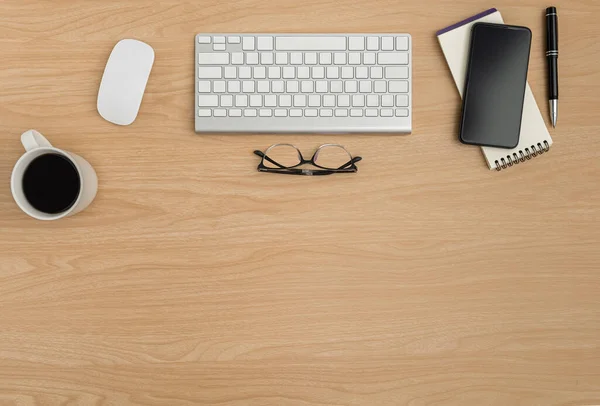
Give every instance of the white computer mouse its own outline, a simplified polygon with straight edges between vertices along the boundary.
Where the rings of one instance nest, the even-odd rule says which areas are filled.
[[[142,100],[146,86],[153,64],[155,55],[152,47],[145,43],[134,39],[125,39],[118,42],[112,51],[107,63],[100,86],[97,101],[97,108],[100,115],[109,122],[119,125],[129,125],[133,123],[137,116]]]

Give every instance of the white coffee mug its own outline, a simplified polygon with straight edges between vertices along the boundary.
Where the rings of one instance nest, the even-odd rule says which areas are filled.
[[[17,162],[14,167],[11,178],[11,189],[13,197],[17,204],[25,213],[34,218],[41,220],[55,220],[78,213],[86,208],[95,198],[97,191],[98,183],[96,173],[90,164],[84,159],[76,154],[53,147],[45,137],[35,130],[29,130],[21,135],[21,140],[26,152]],[[27,168],[35,158],[49,153],[58,154],[68,159],[77,170],[80,180],[80,190],[75,202],[67,210],[54,214],[47,213],[38,210],[29,203],[23,191],[23,177]]]

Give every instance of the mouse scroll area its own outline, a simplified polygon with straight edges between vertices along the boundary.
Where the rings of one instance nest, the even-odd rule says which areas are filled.
[[[111,53],[104,71],[98,94],[97,105],[98,112],[104,119],[112,123],[125,126],[133,123],[137,117],[151,70],[153,65],[155,56],[153,48],[146,43],[133,39],[123,39],[116,44]]]

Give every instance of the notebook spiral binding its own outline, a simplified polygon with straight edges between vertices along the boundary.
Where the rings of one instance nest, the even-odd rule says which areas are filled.
[[[506,156],[506,160],[505,157],[495,161],[497,171],[511,167],[525,161],[549,151],[550,146],[547,141],[543,141],[543,145],[539,143],[523,150],[519,150],[517,156],[517,153],[512,153],[512,157],[510,154]]]

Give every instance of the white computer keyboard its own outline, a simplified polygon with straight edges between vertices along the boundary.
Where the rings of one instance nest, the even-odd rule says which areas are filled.
[[[195,131],[200,132],[384,132],[411,133],[412,107],[411,37],[407,34],[233,34],[198,34],[195,39],[196,65]]]

